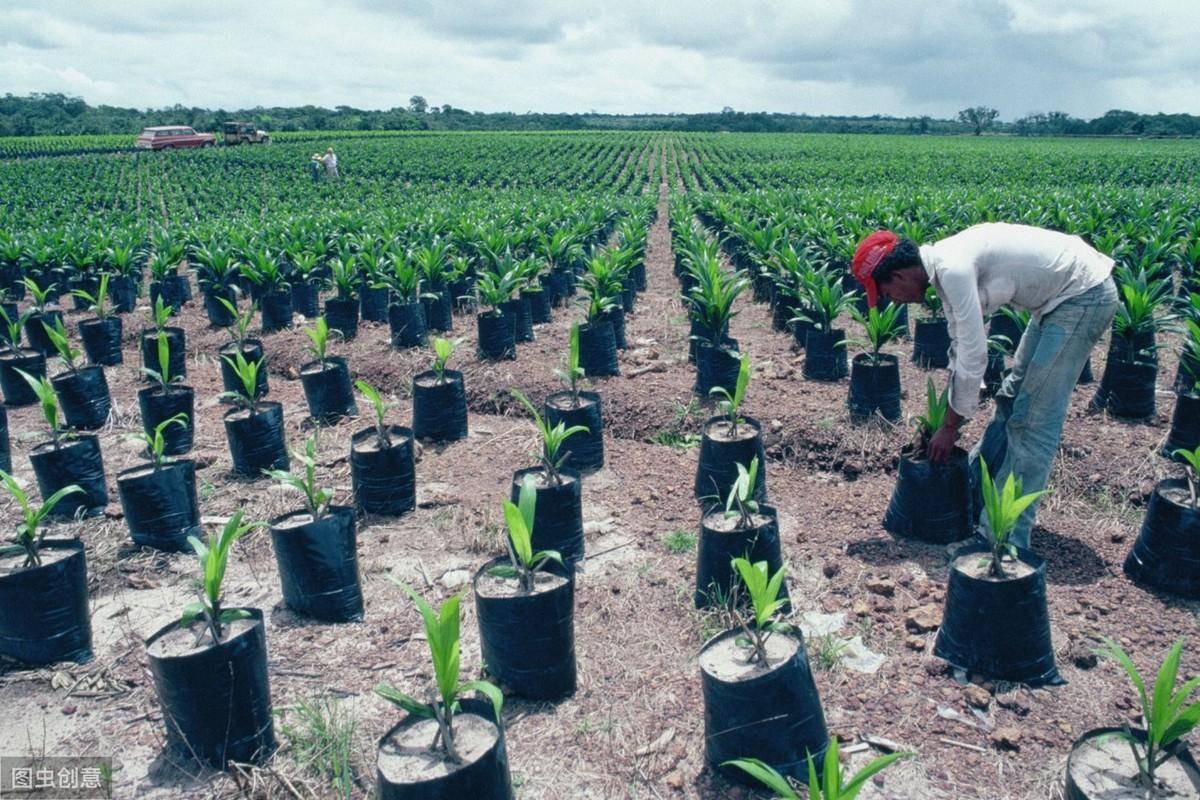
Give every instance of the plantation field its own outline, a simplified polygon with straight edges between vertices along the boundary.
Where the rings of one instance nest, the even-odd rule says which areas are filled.
[[[1103,635],[1119,641],[1145,675],[1177,638],[1189,638],[1181,673],[1200,675],[1199,602],[1139,588],[1121,572],[1155,483],[1182,470],[1159,454],[1170,428],[1184,336],[1176,326],[1159,331],[1155,413],[1135,422],[1089,408],[1097,385],[1078,386],[1031,547],[1047,560],[1048,605],[1061,687],[961,682],[932,653],[950,562],[947,546],[894,537],[881,524],[929,377],[944,385],[946,372],[913,364],[911,338],[889,346],[900,362],[903,416],[897,421],[850,419],[846,379],[822,383],[803,377],[806,354],[773,320],[769,281],[788,282],[785,250],[840,269],[864,233],[888,226],[924,243],[980,221],[1024,222],[1078,233],[1128,267],[1170,280],[1173,294],[1200,290],[1200,142],[636,133],[285,135],[270,145],[165,153],[94,152],[123,146],[107,137],[0,142],[0,275],[77,276],[123,269],[143,286],[135,311],[123,315],[122,364],[105,369],[113,410],[98,434],[111,498],[102,516],[50,524],[51,536],[77,536],[86,544],[94,660],[33,669],[0,660],[0,753],[113,755],[115,797],[364,798],[373,793],[377,739],[398,719],[398,709],[372,691],[381,682],[420,694],[432,678],[422,619],[392,577],[439,601],[464,588],[461,661],[466,679],[482,672],[470,576],[505,547],[503,511],[514,471],[535,464],[541,442],[513,387],[538,405],[555,390],[572,326],[587,314],[583,291],[560,304],[508,361],[480,357],[475,305],[459,304],[448,337],[462,337],[449,366],[462,371],[469,417],[467,439],[418,448],[415,510],[396,519],[369,515],[359,523],[357,553],[366,610],[362,622],[322,625],[284,608],[270,534],[256,530],[235,545],[225,584],[225,605],[263,608],[279,751],[266,765],[213,776],[164,756],[164,725],[142,642],[198,597],[196,556],[132,545],[114,476],[144,460],[137,391],[146,385],[138,341],[152,323],[146,284],[180,263],[196,294],[169,323],[185,332],[187,384],[195,390],[194,450],[200,514],[222,522],[237,510],[264,521],[298,508],[298,496],[270,480],[233,477],[217,351],[231,337],[207,318],[201,291],[220,261],[283,268],[288,280],[317,283],[323,267],[353,261],[372,283],[374,265],[443,245],[446,261],[481,274],[500,252],[547,270],[583,271],[584,249],[554,255],[544,243],[562,230],[598,252],[635,251],[647,278],[627,314],[618,375],[587,381],[604,399],[605,467],[582,478],[585,555],[575,588],[576,693],[554,704],[507,698],[503,715],[515,794],[521,798],[719,798],[760,796],[706,768],[698,650],[732,621],[694,608],[699,510],[693,489],[700,435],[714,405],[697,394],[678,268],[687,248],[712,239],[722,268],[765,277],[738,297],[729,333],[753,364],[743,412],[762,423],[769,501],[777,510],[795,623],[802,627],[828,726],[856,767],[878,754],[866,740],[884,739],[917,753],[866,784],[862,799],[973,800],[1056,798],[1070,744],[1085,730],[1137,721],[1139,703],[1119,666],[1092,656]],[[259,335],[290,448],[316,431],[316,472],[338,504],[351,505],[350,436],[369,425],[369,406],[359,397],[359,417],[315,426],[299,379],[312,320],[296,315],[291,328]],[[390,421],[411,424],[413,377],[431,365],[429,347],[393,347],[387,322],[362,322],[355,338],[328,347],[393,402]],[[47,438],[41,410],[34,405],[8,408],[13,473],[37,494],[28,453]],[[336,148],[341,179],[313,181],[305,169],[312,151]],[[73,342],[90,312],[59,301]],[[980,435],[992,408],[988,401],[963,432],[967,447]],[[1091,357],[1097,380],[1106,369],[1107,338]],[[15,502],[0,506],[6,532],[19,521]],[[845,316],[840,324],[854,340],[862,328]],[[480,293],[467,274],[461,295]]]

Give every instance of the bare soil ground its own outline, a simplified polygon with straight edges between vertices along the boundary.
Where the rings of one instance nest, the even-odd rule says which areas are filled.
[[[1129,584],[1120,571],[1153,481],[1176,471],[1157,456],[1171,410],[1172,356],[1163,359],[1158,418],[1135,425],[1085,411],[1094,387],[1078,389],[1032,547],[1046,557],[1055,648],[1066,687],[959,685],[931,655],[949,561],[945,547],[895,539],[881,529],[898,450],[910,438],[910,424],[852,426],[845,411],[847,385],[805,382],[788,336],[770,329],[768,310],[746,298],[730,332],[752,353],[756,368],[745,411],[765,425],[771,501],[777,506],[797,617],[835,630],[807,639],[829,727],[845,743],[881,736],[920,754],[871,782],[862,798],[1053,798],[1071,742],[1085,730],[1135,719],[1135,699],[1118,668],[1090,657],[1100,635],[1116,637],[1145,671],[1181,635],[1195,638],[1198,603],[1156,595]],[[723,624],[691,608],[698,510],[691,493],[696,437],[708,412],[690,393],[694,370],[686,362],[686,322],[673,275],[664,184],[648,253],[649,286],[627,324],[631,348],[621,356],[622,376],[596,382],[605,404],[607,467],[583,482],[588,557],[576,592],[577,694],[559,704],[508,702],[505,717],[514,783],[521,798],[642,797],[726,798],[751,796],[705,769],[697,650]],[[423,448],[417,468],[419,508],[400,520],[368,519],[359,528],[359,556],[367,610],[364,623],[334,626],[311,623],[284,610],[268,534],[258,531],[239,544],[227,580],[227,603],[265,609],[274,705],[286,725],[298,700],[323,695],[338,697],[355,719],[356,796],[365,796],[374,780],[374,743],[398,714],[371,690],[380,681],[419,692],[431,678],[419,616],[388,577],[400,578],[438,600],[463,587],[478,566],[501,550],[501,507],[513,470],[532,464],[533,429],[506,393],[517,385],[538,401],[551,391],[574,311],[562,309],[511,362],[487,363],[474,359],[474,319],[455,316],[463,345],[451,365],[464,370],[472,435],[461,443]],[[130,544],[111,477],[140,460],[138,448],[121,437],[138,426],[136,363],[107,370],[116,406],[111,424],[101,434],[112,502],[104,518],[56,526],[56,533],[79,535],[88,546],[96,659],[87,665],[0,672],[0,753],[111,754],[117,759],[116,797],[334,797],[328,783],[297,760],[286,736],[272,766],[236,778],[194,775],[162,757],[162,723],[144,656],[143,639],[174,618],[196,592],[195,557],[138,550]],[[299,498],[264,481],[234,481],[216,397],[221,382],[214,355],[225,334],[208,328],[198,303],[181,314],[189,342],[188,383],[196,389],[198,424],[195,450],[202,514],[221,519],[239,507],[261,520],[297,507]],[[428,353],[389,349],[386,327],[365,325],[355,341],[334,346],[355,372],[398,398],[392,419],[408,425],[410,378],[428,366]],[[305,360],[303,332],[293,329],[264,337],[272,361],[271,398],[285,404],[289,443],[297,447],[310,428],[296,368]],[[366,421],[351,420],[320,430],[320,476],[349,502],[348,440]],[[10,409],[15,472],[32,484],[27,452],[44,434],[35,408]],[[907,415],[922,403],[926,374],[907,361],[910,345],[900,344]],[[464,673],[474,677],[481,662],[470,597],[464,601]],[[853,636],[882,660],[871,674],[846,662]],[[128,317],[125,358],[136,359],[137,317]],[[1200,672],[1200,657],[1185,655],[1184,673]],[[966,432],[967,443],[979,435],[985,413]],[[849,758],[857,767],[872,754],[859,751]]]

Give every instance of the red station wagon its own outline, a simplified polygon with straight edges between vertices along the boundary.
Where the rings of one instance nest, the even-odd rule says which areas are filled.
[[[178,148],[197,147],[209,147],[215,145],[215,135],[206,133],[196,133],[192,127],[182,126],[155,126],[145,128],[137,138],[134,144],[136,148],[157,150]]]

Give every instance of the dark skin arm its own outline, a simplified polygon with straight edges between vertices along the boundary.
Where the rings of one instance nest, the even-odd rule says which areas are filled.
[[[944,462],[951,456],[959,435],[959,429],[964,420],[953,408],[948,408],[941,428],[930,438],[927,448],[927,453],[930,460],[936,463]]]

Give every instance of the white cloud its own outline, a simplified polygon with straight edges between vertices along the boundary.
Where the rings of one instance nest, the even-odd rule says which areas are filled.
[[[76,0],[7,0],[0,31],[0,85],[15,93],[58,90],[99,102],[145,107],[175,104],[233,108],[260,105],[349,105],[376,109],[404,105],[412,93],[467,109],[529,111],[712,111],[722,107],[814,113],[950,115],[967,104],[988,103],[1010,119],[1034,108],[1094,117],[1113,107],[1200,113],[1200,51],[1191,40],[1196,0],[1079,0],[1070,4],[1023,0],[754,0],[723,4],[664,0],[651,5],[627,0],[461,0],[259,0],[255,3],[130,0],[80,3]]]

